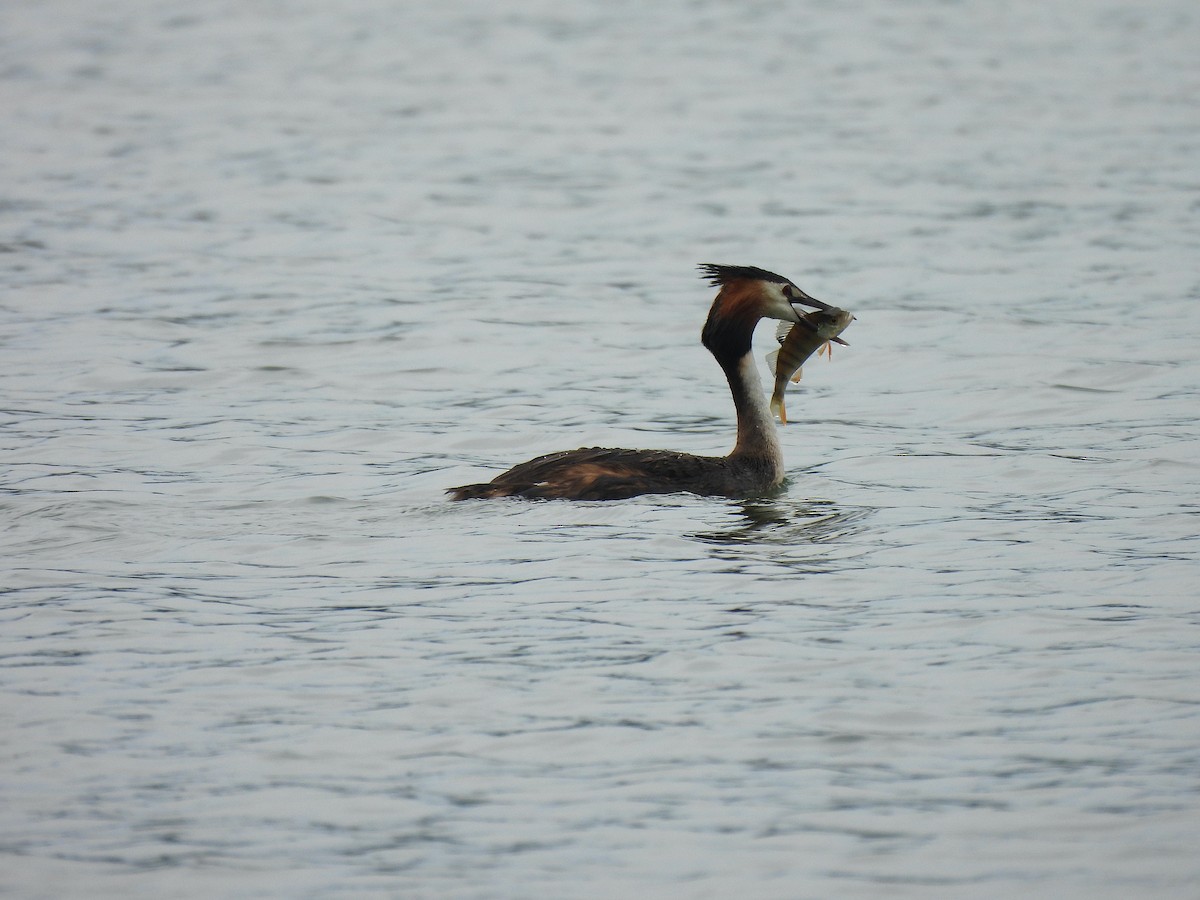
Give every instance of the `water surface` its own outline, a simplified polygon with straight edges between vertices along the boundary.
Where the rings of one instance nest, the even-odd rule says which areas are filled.
[[[17,897],[1013,897],[1195,897],[1200,727],[1198,568],[1200,211],[1200,16],[1190,3],[755,3],[386,4],[49,2],[0,10],[3,441],[3,773],[0,777],[0,890]],[[732,442],[732,404],[697,335],[711,294],[692,268],[702,261],[763,265],[859,315],[831,362],[814,360],[788,398],[788,483],[777,496],[736,501],[670,495],[602,504],[445,502],[441,492],[545,451],[595,444],[724,453]]]

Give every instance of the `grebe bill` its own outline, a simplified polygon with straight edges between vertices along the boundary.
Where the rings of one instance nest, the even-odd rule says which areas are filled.
[[[649,494],[681,492],[736,497],[761,493],[780,485],[784,476],[782,452],[775,425],[751,351],[753,331],[763,317],[804,324],[793,303],[827,310],[830,306],[807,295],[786,278],[756,267],[704,264],[699,267],[707,281],[721,288],[710,308],[700,339],[726,374],[737,415],[737,441],[728,456],[713,457],[663,450],[584,448],[544,455],[518,465],[489,482],[454,487],[447,491],[454,500],[510,497],[537,499],[610,500]]]

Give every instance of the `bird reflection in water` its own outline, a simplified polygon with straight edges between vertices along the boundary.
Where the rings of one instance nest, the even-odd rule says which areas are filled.
[[[730,503],[728,508],[739,515],[728,528],[695,533],[692,537],[706,543],[729,545],[752,544],[795,545],[832,542],[859,530],[861,522],[871,514],[870,508],[845,507],[828,500],[790,500],[783,498],[757,498]]]

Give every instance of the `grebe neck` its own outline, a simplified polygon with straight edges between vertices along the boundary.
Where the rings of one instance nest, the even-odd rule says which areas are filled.
[[[737,416],[737,442],[728,460],[756,470],[769,486],[779,485],[784,475],[782,452],[774,422],[752,354],[752,339],[755,328],[762,316],[755,291],[750,285],[724,288],[714,301],[702,331],[702,343],[712,354],[726,375],[732,395]]]
[[[747,353],[729,362],[720,361],[729,383],[737,416],[737,442],[729,458],[754,462],[765,467],[771,474],[775,482],[782,480],[784,472],[782,450],[777,431],[752,353]]]

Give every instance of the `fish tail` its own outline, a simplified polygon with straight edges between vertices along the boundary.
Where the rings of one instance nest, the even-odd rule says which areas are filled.
[[[778,416],[780,420],[780,424],[787,425],[786,410],[783,397],[781,392],[777,392],[771,396],[770,404],[770,408],[773,413]]]

